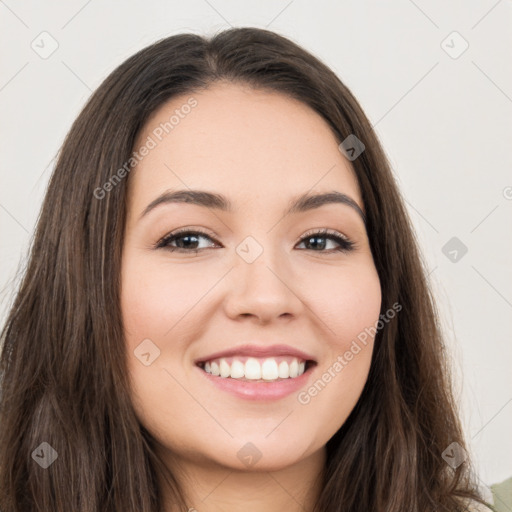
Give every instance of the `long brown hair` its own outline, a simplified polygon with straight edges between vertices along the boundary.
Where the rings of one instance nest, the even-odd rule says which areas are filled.
[[[340,142],[352,133],[365,144],[365,150],[353,163],[366,212],[368,237],[382,289],[382,313],[398,302],[403,310],[377,333],[369,377],[357,405],[339,431],[327,442],[327,459],[317,512],[464,511],[463,498],[480,500],[468,459],[454,470],[441,456],[452,442],[466,447],[455,404],[436,307],[426,280],[426,269],[400,194],[377,136],[354,96],[328,67],[290,40],[272,32],[254,28],[234,28],[206,38],[191,34],[174,35],[159,41],[133,55],[110,74],[90,98],[70,130],[59,153],[37,225],[26,270],[1,335],[3,346],[0,363],[0,509],[4,512],[95,512],[99,511],[152,512],[164,510],[157,475],[166,471],[155,451],[152,437],[137,420],[130,398],[120,306],[120,266],[129,174],[105,191],[104,186],[131,157],[138,133],[153,112],[174,96],[203,90],[220,80],[278,92],[306,103],[325,119]],[[187,510],[174,474],[167,477],[179,507]],[[37,455],[49,461],[54,449],[58,459],[45,470],[36,461]]]

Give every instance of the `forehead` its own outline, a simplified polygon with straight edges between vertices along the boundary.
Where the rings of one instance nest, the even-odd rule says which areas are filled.
[[[154,112],[139,134],[134,151],[146,145],[151,148],[136,166],[130,177],[130,189],[131,201],[139,211],[159,193],[165,190],[189,188],[215,190],[228,196],[238,206],[256,201],[281,205],[290,197],[309,192],[336,190],[348,194],[362,207],[358,184],[351,164],[338,149],[339,142],[325,120],[307,105],[277,92],[260,90],[237,84],[221,83],[203,91],[175,97]]]

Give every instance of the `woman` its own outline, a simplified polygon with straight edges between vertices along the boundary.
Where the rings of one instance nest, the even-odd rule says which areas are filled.
[[[0,507],[3,512],[40,510],[67,511],[283,510],[332,511],[473,511],[484,504],[474,483],[444,359],[444,345],[411,225],[381,146],[358,102],[328,67],[291,41],[266,30],[242,28],[225,31],[208,40],[190,33],[169,37],[135,54],[114,71],[90,98],[65,140],[43,204],[26,273],[3,332],[0,428]]]

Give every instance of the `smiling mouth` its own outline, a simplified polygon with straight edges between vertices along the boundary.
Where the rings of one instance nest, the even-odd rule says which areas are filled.
[[[197,363],[197,366],[210,375],[233,380],[252,382],[275,382],[294,379],[301,376],[312,367],[316,365],[315,361],[302,359],[297,357],[290,356],[264,357],[266,358],[234,356],[214,359],[204,362]]]

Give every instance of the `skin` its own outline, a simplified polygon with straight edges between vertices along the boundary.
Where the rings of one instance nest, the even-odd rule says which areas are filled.
[[[295,393],[276,401],[250,401],[230,395],[203,379],[193,361],[200,357],[251,341],[264,346],[281,342],[311,353],[318,363],[303,390],[308,388],[347,351],[360,332],[380,319],[381,290],[363,220],[351,206],[329,203],[317,209],[282,217],[290,200],[300,194],[339,191],[351,197],[365,211],[352,165],[338,149],[338,142],[325,120],[306,105],[280,94],[227,83],[217,83],[207,90],[192,95],[199,103],[131,172],[125,237],[122,260],[122,311],[134,407],[141,422],[156,439],[157,448],[173,471],[178,470],[189,504],[200,512],[245,510],[254,511],[310,510],[322,484],[318,478],[325,463],[325,444],[342,425],[357,402],[367,378],[373,349],[372,337],[354,358],[307,404],[300,404]],[[225,194],[235,205],[235,212],[229,213],[190,204],[163,204],[140,218],[146,206],[166,190],[193,188]],[[172,252],[153,248],[162,237],[183,226],[209,232],[213,238],[198,238],[200,253]],[[165,121],[189,99],[189,95],[174,98],[153,114],[141,132],[135,148],[141,146],[157,125]],[[320,249],[303,236],[314,228],[336,230],[356,244],[352,252],[335,252],[338,243],[319,234]],[[252,236],[264,251],[249,265],[235,249],[248,236]],[[149,339],[160,349],[160,355],[147,367],[133,353],[144,339]],[[249,467],[236,454],[249,441],[260,451],[261,460]]]

